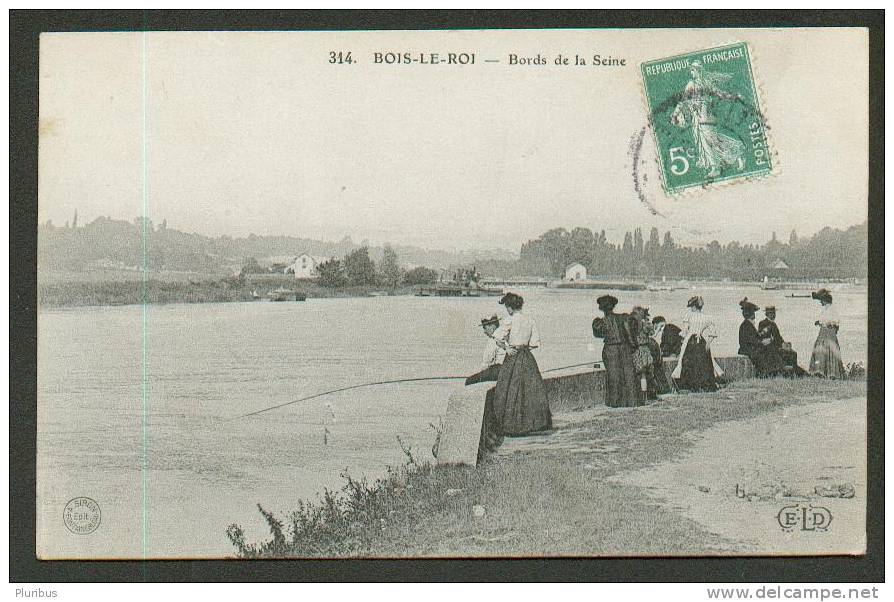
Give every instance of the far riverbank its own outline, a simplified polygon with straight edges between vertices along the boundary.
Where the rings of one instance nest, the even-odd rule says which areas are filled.
[[[391,288],[378,284],[358,286],[325,287],[312,280],[303,280],[280,274],[255,274],[244,276],[230,276],[193,273],[153,272],[144,284],[137,273],[111,272],[107,274],[92,272],[88,273],[40,273],[38,280],[38,305],[42,307],[75,307],[137,305],[145,302],[151,304],[268,301],[268,293],[276,289],[287,289],[304,295],[308,298],[346,298],[394,295],[415,295],[421,287],[433,285],[403,285]],[[588,289],[611,290],[625,290],[646,293],[646,285],[640,283],[599,281],[594,280],[579,284],[544,282],[534,287],[539,290],[583,290]],[[754,282],[715,281],[676,281],[662,284],[652,292],[682,291],[737,287],[758,289],[755,294],[769,292],[759,290],[760,283]],[[809,291],[823,286],[836,290],[844,289],[853,292],[865,291],[865,285],[849,283],[830,283],[784,282],[777,285],[776,290],[783,290],[788,297],[809,297]],[[533,285],[520,283],[492,285],[505,290],[526,290]]]
[[[273,290],[283,288],[303,294],[309,299],[315,298],[364,297],[380,295],[414,295],[418,287],[412,286],[403,286],[391,289],[373,285],[328,288],[311,281],[297,280],[293,277],[274,275],[258,275],[243,278],[234,276],[198,279],[169,280],[150,277],[145,283],[138,280],[78,280],[38,282],[38,305],[44,307],[116,306],[142,304],[242,302],[247,301],[269,302],[268,293]]]

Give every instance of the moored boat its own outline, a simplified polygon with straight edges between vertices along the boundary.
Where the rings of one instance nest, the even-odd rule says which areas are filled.
[[[307,297],[306,293],[302,293],[281,287],[269,292],[268,295],[271,301],[275,302],[292,301],[305,301]]]
[[[503,294],[503,290],[480,287],[456,285],[454,284],[441,284],[441,285],[422,287],[417,291],[416,296],[423,296],[454,297],[474,297],[499,296]]]

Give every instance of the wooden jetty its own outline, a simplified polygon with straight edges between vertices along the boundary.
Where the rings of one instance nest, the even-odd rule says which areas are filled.
[[[426,297],[478,297],[501,296],[504,290],[488,288],[445,283],[433,286],[422,287],[417,291],[416,295]]]

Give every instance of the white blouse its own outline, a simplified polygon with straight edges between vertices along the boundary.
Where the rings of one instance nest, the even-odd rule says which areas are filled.
[[[527,346],[531,348],[539,347],[541,343],[540,335],[535,322],[530,317],[519,311],[502,320],[499,327],[494,334],[494,338],[506,342],[511,346]]]
[[[681,320],[683,324],[683,339],[687,338],[692,335],[701,335],[704,339],[716,338],[716,332],[713,322],[701,311],[690,308],[683,316]]]
[[[483,357],[483,367],[487,368],[494,365],[502,364],[505,358],[506,353],[504,349],[500,347],[492,337],[488,337],[488,342]]]

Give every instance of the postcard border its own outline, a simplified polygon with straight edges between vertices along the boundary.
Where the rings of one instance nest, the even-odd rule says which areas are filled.
[[[10,20],[10,438],[10,582],[200,581],[580,581],[849,582],[884,582],[884,151],[881,127],[869,130],[869,274],[869,318],[867,554],[859,557],[739,557],[631,558],[350,560],[302,561],[181,560],[173,561],[37,561],[35,541],[36,407],[36,326],[38,38],[41,31],[241,30],[376,30],[652,28],[717,27],[716,11],[425,11],[209,11],[10,10]],[[869,29],[869,123],[884,123],[884,11],[770,11],[734,10],[723,12],[723,27],[861,27]]]

